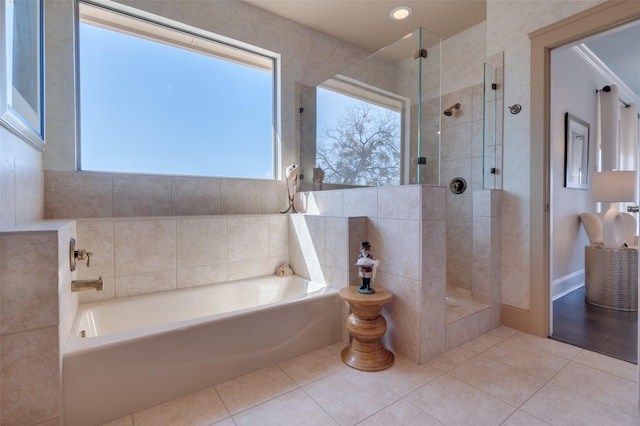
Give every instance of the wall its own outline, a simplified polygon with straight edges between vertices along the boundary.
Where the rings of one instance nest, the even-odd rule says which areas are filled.
[[[505,253],[503,273],[503,303],[526,310],[529,305],[529,281],[521,277],[529,275],[529,173],[529,119],[526,112],[529,98],[529,45],[527,32],[585,9],[602,1],[577,1],[555,2],[489,0],[487,9],[485,57],[505,51],[505,74],[506,104],[520,103],[525,109],[522,114],[505,118],[504,183],[503,245],[511,248]],[[175,2],[131,2],[122,3],[134,6],[198,27],[241,40],[282,54],[282,130],[283,152],[287,153],[283,163],[298,159],[299,155],[296,145],[296,83],[312,86],[366,57],[367,53],[326,36],[237,1],[222,2],[190,3],[190,8]],[[54,124],[44,161],[46,170],[73,170],[75,166],[75,154],[73,120],[69,120],[69,111],[52,112],[50,119]],[[73,8],[70,2],[50,2],[47,8],[55,9],[56,21],[48,23],[56,28],[57,36],[48,47],[49,53],[60,58],[72,58],[72,24]],[[61,79],[57,86],[57,92],[62,99],[73,100],[73,79]],[[459,88],[453,83],[456,70],[442,68],[443,87]],[[61,75],[74,75],[73,61],[60,59],[61,64],[55,70]],[[475,45],[481,27],[455,40],[456,45],[464,46],[465,39]],[[317,52],[331,52],[330,61]],[[464,77],[463,81],[472,81],[473,77]]]
[[[394,292],[394,299],[383,311],[388,323],[388,331],[385,337],[390,348],[417,363],[423,363],[480,335],[500,324],[500,260],[502,251],[499,239],[501,228],[501,191],[475,191],[472,198],[473,229],[468,236],[470,266],[473,265],[474,292],[480,303],[486,304],[482,310],[457,321],[446,324],[446,291],[447,277],[446,254],[447,188],[439,186],[419,185],[310,192],[302,194],[304,207],[309,213],[340,216],[366,216],[366,235],[372,246],[372,255],[381,262],[374,285],[380,285]],[[354,266],[358,245],[350,245],[351,285],[359,285]]]
[[[104,288],[101,292],[90,291],[78,293],[80,302],[85,303],[125,297],[272,274],[282,264],[291,264],[296,274],[340,289],[348,285],[350,266],[348,248],[364,237],[366,231],[365,218],[292,215],[237,215],[84,219],[77,220],[77,246],[93,253],[90,268],[83,262],[78,263],[78,279],[103,278]]]
[[[0,229],[9,229],[19,225],[24,225],[44,218],[43,206],[44,192],[42,176],[42,154],[0,125]]]
[[[579,219],[579,214],[588,211],[594,212],[595,205],[591,200],[591,190],[564,188],[565,132],[564,118],[566,111],[590,124],[590,146],[589,175],[596,170],[597,148],[595,134],[597,130],[596,121],[596,97],[595,90],[611,82],[595,70],[579,55],[573,49],[567,48],[552,51],[551,108],[551,167],[552,181],[551,186],[553,194],[551,211],[552,217],[551,226],[552,244],[551,248],[552,272],[552,295],[584,281],[584,246],[588,244],[588,239]]]
[[[447,285],[471,290],[473,285],[472,274],[473,265],[469,260],[472,256],[473,226],[473,197],[474,191],[482,189],[482,138],[483,84],[479,83],[443,96],[442,104],[446,107],[460,102],[461,106],[451,117],[442,116],[441,153],[441,185],[448,187],[452,179],[461,176],[467,183],[467,190],[459,195],[447,190]]]
[[[558,2],[487,0],[487,57],[504,51],[505,70],[504,75],[505,105],[519,104],[523,105],[523,112],[517,115],[506,115],[504,121],[504,166],[503,183],[502,246],[509,249],[503,251],[502,266],[502,296],[503,304],[526,310],[530,307],[530,249],[531,233],[540,233],[542,229],[532,229],[530,225],[531,167],[530,163],[531,155],[530,120],[529,108],[531,96],[530,47],[529,32],[603,2],[599,0],[589,1],[566,1]]]
[[[197,2],[185,1],[166,1],[124,0],[117,3],[126,7],[131,7],[191,26],[253,45],[281,55],[281,131],[279,137],[282,147],[281,164],[299,163],[299,150],[297,146],[297,101],[299,85],[314,86],[370,55],[370,53],[321,33],[246,4],[238,0]],[[47,145],[44,160],[44,170],[73,171],[76,167],[75,139],[76,133],[74,78],[56,78],[48,101],[61,105],[59,109],[51,111],[47,118],[49,128]],[[74,43],[74,1],[47,2],[47,24],[49,37],[47,48],[48,56],[53,57],[48,73],[57,76],[75,76]]]
[[[23,141],[5,128],[0,125],[0,232],[37,221],[43,218],[44,192],[42,174],[42,154]],[[15,407],[6,398],[21,389],[29,388],[18,383],[14,374],[2,368],[0,376],[0,412],[3,418],[5,409],[14,411]],[[0,334],[0,365],[16,361],[16,353],[13,349],[24,345],[18,341],[24,335],[10,331]],[[6,299],[6,286],[13,284],[0,274],[0,306]],[[10,314],[0,309],[0,329],[5,328],[5,322],[10,318]],[[8,261],[8,253],[0,246],[0,264]],[[49,413],[37,420],[47,419]],[[33,386],[37,384],[32,381],[29,385]]]
[[[2,283],[0,307],[2,350],[1,363],[2,379],[0,393],[1,409],[0,422],[4,425],[20,425],[60,424],[61,406],[61,362],[60,349],[66,342],[77,301],[70,293],[71,272],[69,266],[69,238],[75,234],[75,224],[71,222],[41,222],[14,228],[10,231],[0,232],[0,250],[3,254],[0,260],[0,279]]]
[[[149,216],[207,215],[230,214],[268,214],[277,213],[288,207],[285,181],[241,179],[226,179],[199,177],[109,173],[52,171],[44,171],[45,200],[45,214],[47,218],[88,218],[111,217]]]
[[[77,247],[92,252],[91,266],[87,268],[85,262],[79,262],[78,275],[80,279],[103,278],[104,288],[101,292],[88,291],[80,293],[80,302],[86,302],[111,299],[263,275],[273,274],[279,265],[288,262],[288,217],[283,215],[234,215],[230,216],[208,216],[106,219],[86,219],[77,221]]]

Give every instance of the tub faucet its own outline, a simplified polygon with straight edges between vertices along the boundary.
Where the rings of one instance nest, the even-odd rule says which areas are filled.
[[[82,291],[92,289],[99,291],[103,291],[103,282],[101,276],[97,279],[81,280],[73,280],[71,284],[71,291],[74,292]]]

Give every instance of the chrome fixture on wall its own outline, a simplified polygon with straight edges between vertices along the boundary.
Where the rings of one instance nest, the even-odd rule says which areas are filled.
[[[467,183],[465,179],[461,177],[456,177],[451,180],[449,186],[450,191],[455,194],[461,194],[465,192],[467,188]]]
[[[447,109],[445,109],[443,113],[444,115],[449,117],[453,115],[453,110],[459,110],[461,106],[461,104],[460,103],[456,103],[456,104]]]
[[[515,104],[509,107],[509,109],[510,113],[515,115],[521,112],[522,108],[520,104]]]
[[[103,291],[103,281],[101,276],[97,279],[81,280],[73,280],[71,283],[71,292],[75,292],[93,289],[97,291]]]
[[[77,267],[77,260],[87,260],[87,267],[90,267],[90,257],[94,254],[91,252],[89,252],[84,249],[76,250],[75,248],[76,244],[76,240],[73,238],[70,239],[69,253],[70,263],[70,267],[71,271],[75,271]]]

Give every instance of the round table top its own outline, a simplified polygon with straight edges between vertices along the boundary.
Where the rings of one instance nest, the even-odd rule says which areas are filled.
[[[393,294],[388,290],[384,288],[371,286],[371,288],[375,290],[375,293],[371,294],[362,294],[357,292],[358,286],[350,286],[340,290],[339,295],[345,301],[351,304],[369,305],[368,304],[382,305],[389,302],[393,299]]]

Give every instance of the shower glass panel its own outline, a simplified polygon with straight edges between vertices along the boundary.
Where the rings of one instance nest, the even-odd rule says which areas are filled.
[[[497,71],[495,67],[485,62],[484,67],[483,115],[483,183],[482,187],[485,189],[501,189],[502,185],[501,173],[502,145],[498,143],[497,132],[497,116],[498,110],[497,103]]]
[[[355,65],[315,87],[302,90],[300,97],[300,186],[303,191],[371,186],[389,186],[405,184],[439,184],[440,158],[440,38],[420,28]]]

